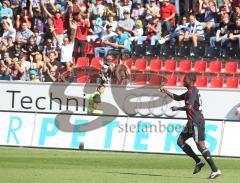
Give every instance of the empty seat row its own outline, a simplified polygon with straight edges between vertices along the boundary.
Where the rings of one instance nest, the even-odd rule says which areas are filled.
[[[174,72],[187,73],[191,72],[196,73],[204,73],[215,74],[219,73],[226,74],[240,74],[239,70],[238,69],[238,62],[232,61],[226,62],[225,66],[223,68],[223,65],[221,61],[210,61],[208,65],[208,62],[203,60],[198,60],[194,62],[194,65],[191,60],[179,60],[181,61],[173,60],[167,60],[163,61],[159,59],[154,59],[150,60],[150,64],[148,68],[146,59],[137,59],[134,66],[130,67],[132,70],[145,72],[143,71],[162,72],[160,71],[169,72]]]
[[[183,83],[184,75],[181,75],[179,78],[178,75],[172,74],[168,74],[164,76],[158,75],[137,74],[133,76],[135,77],[134,81],[131,82],[131,84],[136,85],[144,85],[148,84],[151,86],[158,86],[162,85],[171,86],[178,86],[183,87]],[[195,85],[198,87],[220,88],[224,87],[227,88],[239,88],[239,78],[234,76],[229,76],[224,78],[223,76],[214,76],[210,77],[205,75],[200,75],[196,77],[196,81]],[[87,75],[81,75],[77,76],[77,83],[88,83],[90,79],[90,76],[86,74]]]
[[[92,58],[91,61],[91,63],[88,57],[79,57],[76,62],[75,67],[93,67],[97,69],[101,69],[102,67],[103,62],[103,58],[99,57],[100,58],[96,57]],[[117,65],[118,61],[116,58],[114,61],[115,65],[116,63]]]
[[[184,75],[178,77],[178,75],[173,74],[169,74],[164,76],[158,75],[149,75],[149,77],[145,74],[139,74],[135,76],[135,81],[134,79],[133,85],[144,85],[148,84],[154,86],[166,85],[167,86],[178,86],[183,87],[183,83]],[[227,88],[238,88],[239,86],[239,77],[229,76],[225,78],[222,76],[214,76],[210,77],[205,75],[199,75],[201,76],[197,76],[195,85],[198,87],[220,88],[224,87]]]
[[[233,61],[229,61],[225,63],[224,68],[222,62],[217,60],[218,61],[212,61],[208,62],[204,60],[198,60],[193,63],[191,60],[184,60],[176,61],[178,60],[169,59],[164,61],[160,59],[151,59],[150,62],[149,67],[147,60],[143,58],[136,59],[136,60],[134,64],[132,59],[125,60],[121,62],[128,66],[132,71],[141,72],[163,72],[161,71],[168,72],[174,72],[187,73],[191,72],[196,73],[204,73],[215,74],[219,73],[226,74],[240,74],[240,72],[238,68],[238,62]],[[103,59],[101,58],[93,58],[90,64],[89,58],[87,57],[79,57],[76,63],[76,67],[93,67],[99,69],[101,69]],[[117,59],[113,61],[116,65],[118,63]]]

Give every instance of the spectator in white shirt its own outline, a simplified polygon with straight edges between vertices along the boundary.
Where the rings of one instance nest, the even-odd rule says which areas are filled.
[[[114,17],[113,16],[109,16],[108,19],[105,24],[104,29],[106,30],[107,25],[113,26],[112,27],[112,31],[115,32],[116,32],[117,27],[118,23],[117,21],[114,21]]]
[[[98,16],[103,17],[105,8],[106,7],[102,5],[102,0],[97,0],[96,7],[97,14]]]
[[[117,14],[119,19],[122,20],[120,19],[124,19],[124,13],[125,11],[130,12],[132,7],[132,1],[128,0],[124,0],[122,4],[119,4],[117,1],[119,0],[116,0],[115,4],[118,10]]]
[[[139,2],[137,3],[136,4],[135,9],[134,7],[131,15],[131,17],[136,21],[142,18],[144,14],[144,8],[143,8],[141,3]]]
[[[10,37],[12,37],[13,41],[15,41],[16,33],[16,31],[10,24],[7,20],[3,20],[2,25],[2,26],[4,30],[4,31],[0,40],[4,42],[4,43],[8,41],[6,40]]]
[[[71,38],[70,40],[68,37],[66,37],[63,39],[63,43],[60,47],[60,52],[61,50],[60,57],[61,55],[60,62],[66,67],[66,71],[71,71],[72,61],[72,56],[74,48],[74,41],[76,33],[77,26],[76,22],[71,19],[69,19],[69,23],[70,27],[73,31]],[[54,36],[56,36],[56,33],[53,31]]]
[[[103,54],[105,55],[103,56],[107,56],[109,50],[113,49],[113,47],[109,45],[105,45],[105,42],[112,42],[112,40],[110,39],[112,39],[116,36],[118,35],[116,33],[112,31],[112,27],[111,25],[107,25],[106,27],[107,29],[106,34],[102,36],[101,41],[102,39],[102,46],[100,47],[95,48],[95,57],[100,57],[101,52]]]

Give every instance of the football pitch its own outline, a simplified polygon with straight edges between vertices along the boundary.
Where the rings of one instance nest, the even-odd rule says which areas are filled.
[[[214,180],[210,180],[206,179],[210,172],[209,166],[205,166],[199,174],[193,175],[192,173],[194,165],[193,161],[185,156],[168,155],[150,154],[130,153],[102,152],[84,151],[46,149],[12,148],[0,147],[0,183],[35,183],[39,182],[44,183],[189,183],[203,183],[207,182],[236,183],[240,183],[240,159],[232,158],[215,158],[216,163],[220,168],[223,174],[222,176]]]

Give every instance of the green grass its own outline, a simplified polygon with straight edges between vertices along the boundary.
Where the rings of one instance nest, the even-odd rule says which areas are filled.
[[[127,153],[99,152],[76,151],[62,150],[31,149],[25,148],[6,148],[0,147],[0,183],[33,183],[37,182],[48,183],[127,183],[141,183],[203,183],[207,182],[236,183],[240,183],[240,159],[215,158],[216,163],[220,168],[223,174],[223,176],[213,180],[208,180],[205,178],[209,175],[210,171],[209,166],[205,166],[203,170],[198,175],[192,175],[193,168],[194,164],[193,161],[185,156],[181,156],[149,154]]]

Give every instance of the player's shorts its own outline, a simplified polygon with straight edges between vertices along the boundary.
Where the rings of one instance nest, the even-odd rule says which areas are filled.
[[[182,137],[183,141],[185,141],[190,138],[193,137],[193,138],[195,142],[204,141],[205,139],[205,126],[204,122],[203,124],[193,124],[190,122],[188,122],[185,127],[183,131],[181,132],[180,137]]]

